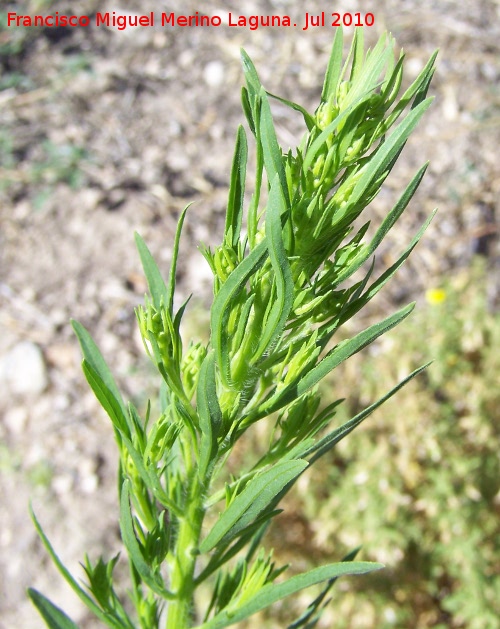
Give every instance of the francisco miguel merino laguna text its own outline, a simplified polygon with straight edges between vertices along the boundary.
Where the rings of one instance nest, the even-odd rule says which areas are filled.
[[[7,12],[7,26],[38,27],[88,27],[93,22],[97,26],[113,27],[123,31],[128,27],[154,27],[156,17],[154,12],[144,15],[118,14],[114,11],[105,13],[97,12],[93,17],[85,15],[79,16],[62,14],[57,12],[53,15],[44,16],[40,15],[20,15],[15,12]],[[331,17],[324,12],[314,15],[305,12],[301,29],[306,31],[311,27],[329,26],[333,27],[346,26],[371,26],[375,23],[373,13],[332,13]],[[286,15],[253,15],[247,16],[228,13],[227,26],[234,27],[245,27],[251,30],[256,30],[261,27],[295,27],[299,25]],[[157,23],[163,27],[217,27],[222,26],[223,21],[221,16],[215,15],[211,16],[202,15],[197,11],[191,15],[182,15],[162,12]]]

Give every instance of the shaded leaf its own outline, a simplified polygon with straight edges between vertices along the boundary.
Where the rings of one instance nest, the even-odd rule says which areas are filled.
[[[39,592],[32,588],[28,588],[28,594],[31,600],[50,629],[78,629],[78,627],[59,607],[55,606],[52,602]]]
[[[203,553],[210,551],[222,541],[227,544],[258,517],[272,502],[281,489],[299,475],[308,466],[307,462],[297,460],[281,462],[254,477],[221,515],[219,519],[200,545],[199,550]]]
[[[163,598],[172,600],[175,596],[167,590],[164,585],[160,575],[154,573],[149,565],[145,560],[135,534],[130,504],[130,484],[128,480],[124,480],[122,487],[120,505],[120,527],[122,539],[130,559],[141,578],[148,586],[154,592]]]

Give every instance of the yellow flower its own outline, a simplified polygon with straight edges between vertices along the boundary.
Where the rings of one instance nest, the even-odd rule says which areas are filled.
[[[447,295],[445,289],[436,288],[432,288],[426,291],[426,299],[429,304],[433,306],[443,303],[446,299]]]

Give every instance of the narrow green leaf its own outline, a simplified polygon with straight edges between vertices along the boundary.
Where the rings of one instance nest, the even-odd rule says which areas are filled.
[[[337,578],[331,578],[326,584],[320,593],[311,603],[306,610],[297,620],[287,627],[287,629],[299,629],[300,627],[304,627],[304,629],[313,629],[317,624],[325,607],[328,603],[330,599],[323,603],[324,600],[327,594],[337,580]],[[349,553],[342,561],[353,561],[360,549],[359,547]]]
[[[239,126],[233,160],[225,226],[225,235],[232,229],[232,244],[233,248],[237,248],[240,236],[243,210],[248,149],[245,131],[242,126]]]
[[[362,67],[356,74],[356,78],[343,103],[343,107],[347,107],[352,104],[365,95],[371,94],[379,84],[380,76],[384,68],[388,63],[393,54],[392,46],[387,43],[385,33],[380,38],[373,50],[369,52]],[[355,43],[353,40],[353,54],[359,55],[359,50],[354,50]]]
[[[272,183],[270,191],[266,216],[266,233],[270,258],[274,272],[274,278],[276,285],[276,296],[268,318],[264,327],[259,345],[254,355],[256,359],[260,358],[265,351],[271,346],[282,333],[293,304],[294,292],[294,285],[290,267],[283,242],[282,216],[286,214],[286,207],[281,188],[278,174],[276,174]]]
[[[254,302],[255,302],[255,294],[250,294],[245,304],[243,304],[236,332],[234,336],[234,347],[240,347],[244,340],[245,336],[247,332],[247,327]]]
[[[115,629],[122,629],[122,625],[114,619],[107,616],[97,605],[94,601],[77,582],[58,557],[44,532],[33,511],[30,504],[30,514],[36,530],[46,550],[60,573],[87,608],[108,627]]]
[[[278,176],[283,196],[286,204],[286,208],[290,209],[290,200],[282,152],[277,140],[275,129],[269,102],[264,88],[262,88],[260,94],[261,104],[259,129],[258,138],[262,145],[265,167],[269,184],[271,187],[274,182],[276,176]]]
[[[315,120],[313,116],[303,107],[296,103],[266,91],[267,96],[277,101],[302,114],[306,126],[309,131],[314,128],[315,124]]]
[[[210,552],[222,540],[227,544],[258,517],[272,502],[281,489],[300,474],[307,466],[306,462],[298,460],[281,462],[254,477],[223,513],[200,545],[200,553]]]
[[[138,250],[143,268],[147,281],[150,293],[152,297],[155,308],[159,310],[162,304],[166,306],[168,302],[166,285],[155,261],[149,249],[139,234],[136,231],[135,236],[136,246]]]
[[[301,379],[297,386],[298,397],[317,384],[331,371],[348,358],[358,352],[371,343],[377,338],[396,326],[410,314],[414,308],[414,302],[405,307],[378,323],[374,324],[351,339],[340,343],[323,358],[315,368],[314,368]]]
[[[167,296],[166,305],[172,316],[173,314],[173,305],[176,282],[176,273],[180,242],[184,222],[186,214],[191,204],[191,203],[184,208],[179,217],[175,234],[168,280],[167,289]]]
[[[256,134],[256,127],[252,109],[248,89],[242,86],[241,96],[242,108],[246,118],[251,131],[255,137]]]
[[[127,410],[119,390],[109,369],[100,351],[88,332],[79,322],[72,320],[71,323],[80,345],[84,359],[91,368],[93,374],[97,374],[102,387],[107,391],[107,395],[111,395],[119,408],[120,414],[124,419],[127,425]]]
[[[392,111],[386,122],[386,128],[389,128],[401,114],[412,99],[414,98],[419,101],[414,103],[414,107],[420,104],[420,99],[426,92],[434,71],[434,63],[437,57],[438,51],[435,51],[423,69],[412,84],[410,86],[404,93]]]
[[[337,27],[328,65],[322,90],[321,99],[322,102],[327,102],[336,91],[342,68],[343,40],[343,29]]]
[[[242,48],[240,52],[241,54],[242,66],[247,84],[250,101],[254,97],[259,94],[262,86],[257,72],[253,63],[248,55]]]
[[[201,479],[205,478],[210,465],[214,460],[217,453],[217,439],[222,422],[222,413],[218,402],[216,386],[215,369],[215,357],[212,351],[205,358],[201,366],[197,390],[197,411],[199,416],[200,428],[202,432],[200,450],[199,474]]]
[[[246,555],[246,561],[250,562],[253,552],[252,548],[258,539],[257,545],[260,549],[260,540],[264,530],[274,517],[284,511],[282,510],[275,510],[266,512],[253,523],[245,528],[240,534],[237,540],[229,548],[225,547],[211,555],[209,562],[201,573],[196,579],[196,584],[202,583],[205,580],[219,568],[228,562],[250,543],[250,548]]]
[[[284,197],[289,208],[290,202],[285,170],[281,150],[277,141],[275,130],[268,98],[259,78],[253,63],[243,49],[241,55],[243,68],[247,85],[247,93],[246,106],[250,105],[253,123],[257,123],[255,129],[257,141],[262,147],[265,166],[269,184],[273,182],[276,174],[278,174]]]
[[[436,212],[436,209],[427,219],[411,242],[395,263],[370,285],[366,291],[358,298],[354,294],[352,303],[348,304],[335,327],[347,320],[351,318],[374,297],[395,274],[403,264],[409,256],[420,240]]]
[[[130,481],[124,480],[122,487],[120,505],[120,527],[122,539],[130,559],[142,580],[150,589],[161,597],[168,600],[174,599],[174,595],[166,589],[160,575],[153,573],[150,567],[143,557],[140,547],[135,534],[130,504]]]
[[[365,574],[383,568],[383,564],[372,562],[344,562],[333,564],[329,564],[295,576],[281,583],[270,583],[266,585],[254,596],[235,611],[231,613],[223,610],[212,619],[195,629],[222,629],[238,622],[288,596],[292,595],[306,588],[330,579],[343,576]]]
[[[356,428],[359,424],[396,393],[411,380],[428,367],[432,363],[428,363],[415,370],[394,387],[381,398],[359,413],[347,422],[327,435],[319,441],[312,447],[301,453],[301,456],[306,457],[313,455],[310,459],[311,464],[330,450],[340,441]]]
[[[356,81],[363,67],[364,55],[364,29],[361,27],[356,27],[355,30],[353,40],[353,59],[351,68],[350,81],[352,82]]]
[[[305,611],[298,619],[286,628],[289,629],[299,629],[300,627],[304,627],[304,629],[312,629],[317,625],[326,606],[327,606],[331,599],[324,601],[325,597],[332,588],[338,578],[334,577],[333,579],[329,579],[326,584],[316,598],[310,603]],[[341,560],[344,561],[353,561],[361,548],[359,546],[352,551]]]
[[[384,101],[384,107],[386,111],[389,109],[397,97],[401,86],[403,74],[404,55],[402,54],[397,63],[386,80],[382,88],[381,95]]]
[[[28,594],[31,600],[46,623],[49,629],[78,629],[78,627],[60,608],[56,606],[47,598],[35,589],[29,587]]]
[[[89,385],[94,393],[99,402],[110,418],[116,430],[121,433],[130,434],[130,427],[126,416],[124,416],[119,402],[108,388],[98,372],[84,359],[82,363],[82,369]]]

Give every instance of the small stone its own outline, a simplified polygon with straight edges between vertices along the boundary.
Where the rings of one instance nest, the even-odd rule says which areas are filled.
[[[217,87],[223,84],[225,74],[224,69],[224,65],[219,61],[212,61],[207,64],[204,69],[204,78],[206,83],[211,87]]]
[[[84,459],[79,466],[79,477],[80,475],[79,483],[80,489],[87,494],[91,494],[95,492],[99,485],[99,479],[96,473],[96,464],[94,460],[90,459]]]
[[[69,475],[60,475],[53,478],[52,483],[52,488],[55,493],[59,495],[65,495],[69,493],[73,489],[74,485],[73,478]]]
[[[12,393],[22,395],[38,395],[44,391],[48,384],[48,378],[47,371],[41,350],[37,345],[29,341],[22,341],[9,351],[3,359],[3,373],[7,386]]]
[[[90,494],[94,493],[98,488],[99,484],[99,480],[96,474],[92,474],[82,478],[80,481],[80,487],[83,493]]]
[[[13,434],[18,434],[22,433],[27,423],[28,415],[27,409],[23,407],[15,407],[7,410],[4,414],[3,422],[9,431]]]

